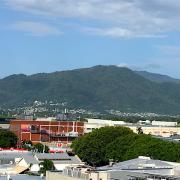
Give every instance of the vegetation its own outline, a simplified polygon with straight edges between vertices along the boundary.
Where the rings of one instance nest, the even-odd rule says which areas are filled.
[[[180,144],[178,143],[170,142],[155,138],[150,135],[146,135],[141,133],[137,134],[133,133],[130,129],[122,127],[106,127],[97,129],[92,132],[84,136],[77,139],[72,143],[72,147],[76,154],[84,161],[91,165],[96,166],[100,166],[108,164],[110,159],[112,159],[115,161],[122,161],[131,159],[136,158],[139,156],[148,156],[155,159],[158,159],[167,161],[180,162]]]
[[[123,136],[130,134],[134,134],[133,133],[129,128],[121,127],[105,127],[103,128],[97,129],[95,130],[91,133],[87,134],[84,136],[80,138],[75,140],[72,144],[72,147],[76,154],[78,154],[81,159],[82,157],[82,160],[93,166],[105,164],[107,163],[107,159],[105,158],[106,152],[106,151],[105,147],[115,139],[116,137]]]
[[[0,129],[0,147],[3,148],[7,148],[16,147],[18,138],[17,137],[15,134],[7,130]]]
[[[33,149],[34,148],[32,143],[29,139],[28,141],[23,141],[22,144],[22,148],[29,150],[29,151]]]
[[[42,101],[67,102],[70,108],[83,108],[98,111],[103,111],[109,109],[119,110],[125,112],[155,112],[168,114],[179,113],[180,105],[180,84],[170,82],[161,83],[157,83],[147,79],[127,68],[122,68],[114,66],[98,66],[90,68],[59,72],[47,74],[43,73],[29,76],[23,75],[13,75],[0,80],[0,104],[6,107],[17,106],[22,106],[30,104],[36,100]]]
[[[36,152],[43,153],[48,153],[49,151],[49,147],[40,143],[34,145],[34,149],[38,151]]]
[[[44,175],[45,176],[46,175],[46,171],[53,170],[54,170],[54,165],[52,161],[50,160],[44,160],[44,161],[40,163],[40,169],[39,173]]]

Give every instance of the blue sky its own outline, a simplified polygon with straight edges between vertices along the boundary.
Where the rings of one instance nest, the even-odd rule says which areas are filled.
[[[90,67],[96,65],[111,65],[126,66],[134,69],[160,73],[169,75],[180,79],[180,1],[174,0],[80,0],[0,0],[0,77],[4,77],[11,74],[17,74],[21,73],[30,74],[41,72],[51,72],[77,68]]]

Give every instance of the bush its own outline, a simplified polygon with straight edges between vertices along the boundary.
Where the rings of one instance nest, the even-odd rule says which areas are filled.
[[[16,135],[10,131],[1,129],[0,132],[0,147],[3,148],[7,148],[16,147],[18,139]]]
[[[49,147],[40,143],[36,144],[35,143],[34,147],[37,151],[39,153],[44,153],[42,152],[47,153],[49,152]]]

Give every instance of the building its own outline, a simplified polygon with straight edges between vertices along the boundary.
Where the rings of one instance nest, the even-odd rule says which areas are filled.
[[[15,118],[2,118],[1,116],[0,121],[0,129],[9,129],[10,123],[10,121],[14,119]]]
[[[62,171],[68,166],[77,166],[84,165],[84,163],[80,160],[78,156],[71,156],[67,153],[66,152],[62,153],[34,153],[26,151],[10,151],[4,150],[6,151],[0,151],[0,176],[2,175],[9,174],[14,175],[22,173],[26,171],[28,171],[37,174],[40,169],[40,163],[44,161],[46,159],[51,160],[53,163],[56,171]]]
[[[176,127],[177,126],[177,122],[161,121],[152,121],[152,125],[155,126],[163,126]]]
[[[180,127],[175,126],[176,124],[176,122],[162,122],[157,121],[153,123],[155,125],[135,124],[131,123],[127,123],[123,121],[113,121],[109,120],[93,119],[87,119],[87,122],[84,123],[84,133],[88,133],[93,131],[95,129],[107,126],[114,126],[114,127],[118,126],[122,126],[130,128],[133,132],[137,133],[137,128],[140,126],[144,134],[150,134],[156,136],[169,137],[173,135],[179,134],[180,136]]]
[[[94,169],[92,167],[82,166],[73,166],[67,167],[62,171],[64,172],[48,172],[47,175],[46,180],[54,180],[58,179],[65,180],[77,180],[81,179],[85,180],[89,179],[90,180],[112,180],[110,179],[119,180],[179,180],[180,178],[180,163],[178,163],[156,160],[151,159],[148,157],[144,157],[142,156],[135,159],[130,160],[101,167]]]
[[[133,129],[133,132],[137,133],[137,127],[141,127],[142,130],[144,134],[150,134],[154,136],[170,137],[171,136],[178,134],[180,135],[180,127],[165,126],[161,126],[145,125],[140,126],[138,125],[133,124],[131,125],[126,125],[126,127],[129,127],[132,131]]]
[[[111,164],[113,165],[110,165],[98,168],[98,170],[105,171],[107,171],[113,179],[120,179],[127,180],[130,178],[135,179],[142,178],[146,179],[150,178],[157,179],[165,179],[163,180],[170,179],[180,179],[180,163],[171,162],[158,160],[151,159],[150,157],[139,156],[138,158],[122,162]]]
[[[87,118],[87,122],[84,123],[84,133],[88,133],[94,131],[92,130],[107,126],[123,126],[127,124],[128,123],[126,123],[123,121],[113,121],[109,120],[95,119],[91,119]]]
[[[42,177],[38,176],[27,175],[23,174],[19,174],[17,175],[2,175],[0,178],[0,180],[42,180]]]
[[[110,180],[110,178],[109,174],[105,171],[96,171],[93,168],[86,165],[80,166],[69,166],[65,168],[62,172],[52,172],[48,171],[46,174],[46,180],[55,180],[59,179],[64,180],[97,180]]]
[[[41,119],[40,121],[36,120],[12,120],[10,123],[10,131],[14,132],[18,137],[19,139],[19,144],[23,141],[32,141],[33,144],[44,142],[58,142],[67,143],[72,142],[73,139],[84,134],[84,123],[75,121],[51,121],[43,120]]]

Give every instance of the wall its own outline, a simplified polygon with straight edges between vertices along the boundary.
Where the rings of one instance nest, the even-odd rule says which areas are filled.
[[[57,179],[62,180],[80,180],[77,178],[65,176],[57,172],[51,172],[47,171],[46,174],[46,180],[59,180]]]

